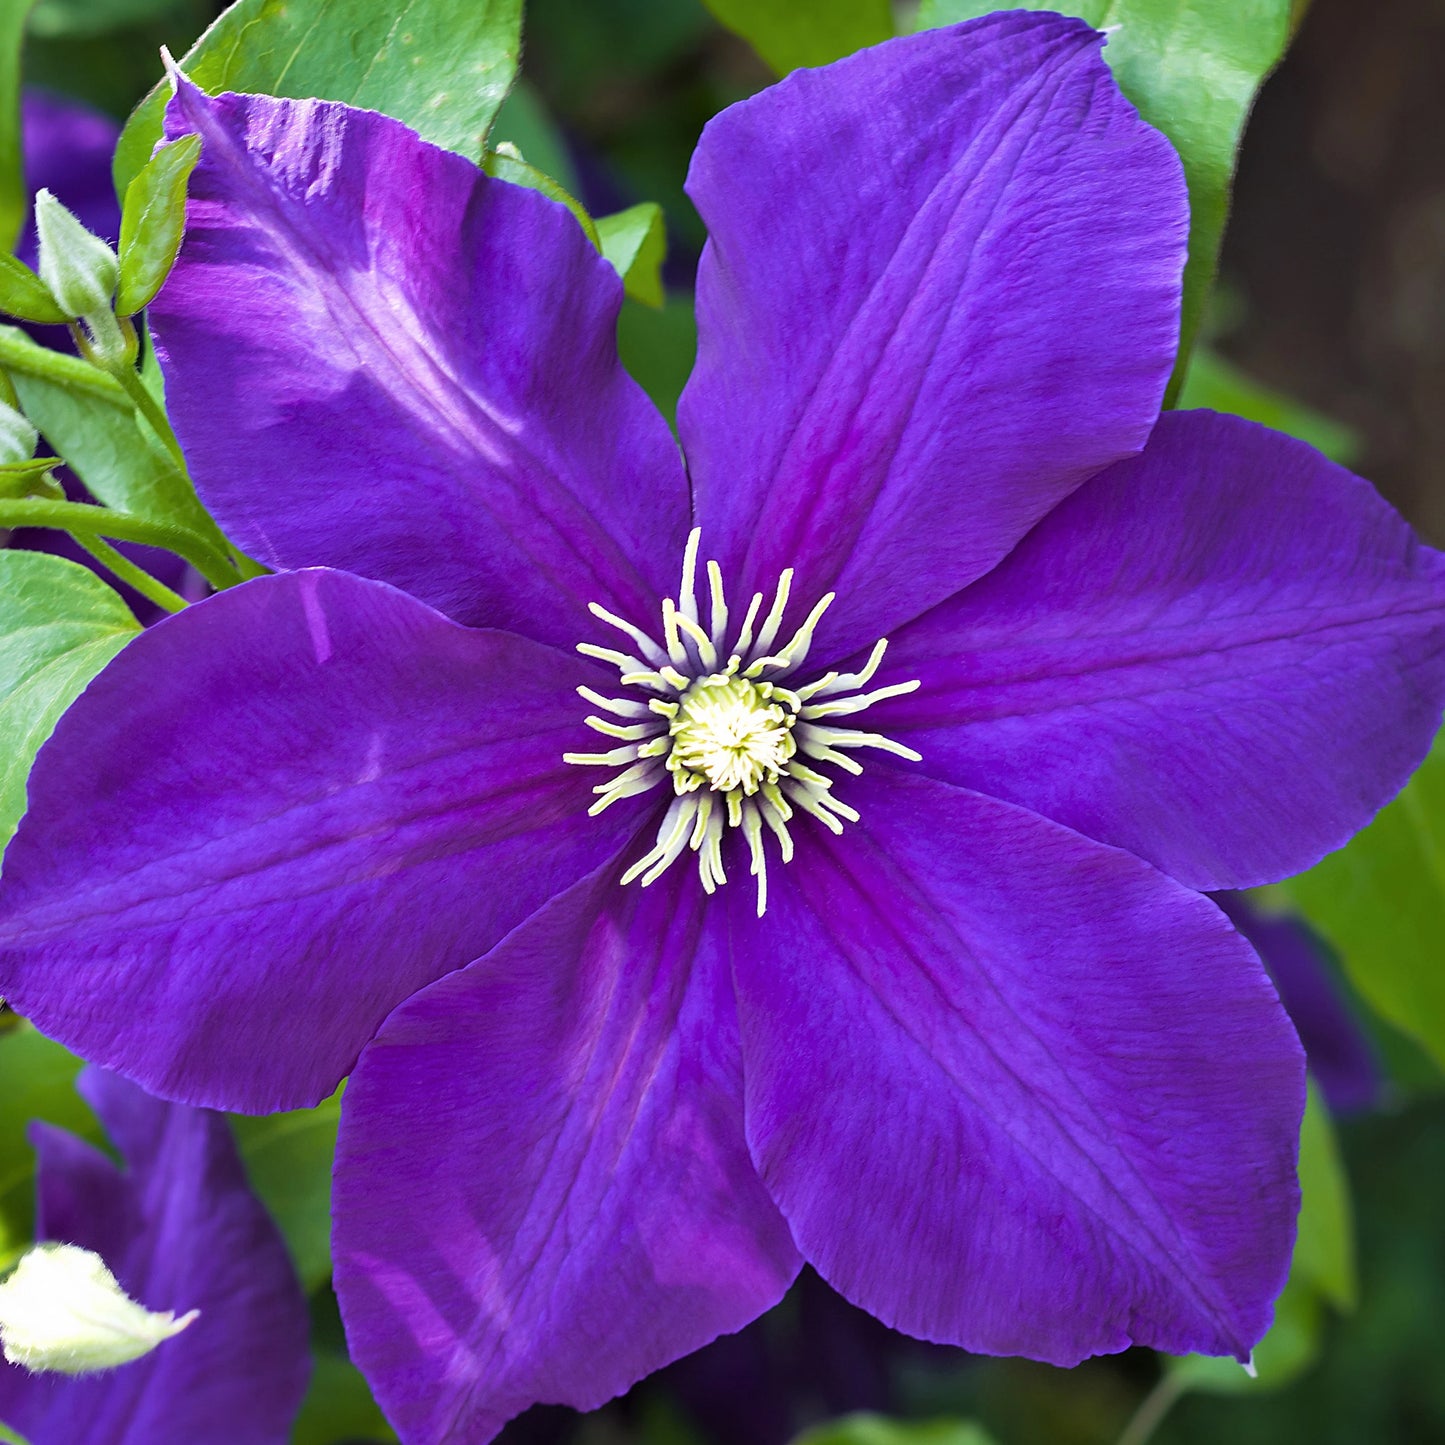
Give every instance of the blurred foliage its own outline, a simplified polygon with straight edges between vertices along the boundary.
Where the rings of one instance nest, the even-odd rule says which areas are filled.
[[[944,1421],[909,1423],[895,1421],[871,1414],[858,1414],[806,1431],[796,1438],[795,1445],[994,1445],[989,1436],[982,1428],[972,1423]]]
[[[0,250],[12,250],[29,207],[21,164],[20,143],[20,114],[21,48],[26,25],[28,0],[7,0],[0,12]]]
[[[892,9],[889,0],[789,0],[785,5],[773,0],[704,0],[710,10],[726,26],[747,40],[765,61],[780,76],[797,67],[818,66],[889,38],[894,32]]]

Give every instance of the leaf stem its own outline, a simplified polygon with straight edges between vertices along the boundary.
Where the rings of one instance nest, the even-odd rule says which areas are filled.
[[[81,503],[43,499],[0,499],[0,528],[39,527],[67,531],[78,539],[101,537],[156,546],[180,556],[193,565],[215,589],[222,590],[241,580],[227,557],[189,529],[147,520],[107,508]]]
[[[1144,1398],[1117,1441],[1117,1445],[1146,1445],[1171,1409],[1188,1390],[1188,1382],[1179,1370],[1165,1370],[1151,1390]]]
[[[128,559],[98,536],[88,537],[72,534],[76,543],[118,579],[130,586],[157,606],[173,614],[182,610],[189,604],[184,598]]]
[[[28,1441],[0,1421],[0,1442],[6,1442],[6,1445],[29,1445]]]

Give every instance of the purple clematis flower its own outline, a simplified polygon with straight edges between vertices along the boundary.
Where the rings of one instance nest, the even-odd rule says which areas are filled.
[[[92,1068],[82,1073],[78,1086],[127,1162],[123,1170],[98,1149],[53,1126],[36,1122],[30,1132],[38,1154],[37,1231],[40,1238],[77,1245],[101,1255],[127,1294],[152,1310],[200,1311],[189,1327],[142,1358],[108,1372],[79,1377],[33,1373],[0,1361],[0,1420],[37,1445],[285,1445],[310,1374],[307,1307],[283,1241],[261,1204],[249,1190],[228,1124],[220,1115],[160,1101],[115,1075]]]
[[[787,80],[709,123],[688,182],[711,235],[699,272],[700,351],[673,436],[616,358],[620,282],[559,205],[488,178],[389,119],[337,105],[177,90],[167,126],[203,137],[184,252],[152,315],[174,419],[206,502],[239,545],[278,569],[151,628],[94,683],[42,751],[0,892],[0,991],[67,1044],[177,1098],[256,1111],[316,1102],[349,1070],[334,1193],[336,1278],[353,1352],[407,1442],[483,1441],[533,1400],[589,1406],[775,1303],[806,1258],[844,1295],[910,1334],[1063,1363],[1135,1343],[1246,1356],[1266,1328],[1291,1255],[1303,1055],[1256,955],[1200,890],[1243,887],[1300,870],[1357,830],[1421,760],[1445,704],[1445,559],[1421,546],[1368,485],[1297,442],[1212,413],[1157,415],[1175,346],[1188,211],[1177,157],[1121,96],[1086,25],[1015,13],[893,42]]]

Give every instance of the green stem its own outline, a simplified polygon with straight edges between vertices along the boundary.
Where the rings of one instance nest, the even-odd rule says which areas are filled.
[[[88,538],[97,536],[156,546],[180,556],[192,564],[216,590],[225,589],[240,580],[226,556],[187,529],[150,521],[106,508],[80,503],[42,499],[0,499],[0,528],[10,529],[30,526],[57,529]]]
[[[164,610],[174,613],[181,611],[188,605],[185,599],[126,558],[99,537],[86,537],[72,534],[77,544],[117,578]]]
[[[6,1445],[29,1445],[28,1441],[0,1421],[0,1442],[6,1442]]]
[[[1188,1390],[1188,1384],[1181,1371],[1167,1369],[1140,1405],[1118,1440],[1117,1445],[1146,1445],[1171,1409]]]
[[[108,373],[119,382],[129,398],[165,447],[175,465],[183,476],[188,475],[187,464],[182,450],[166,415],[137,372],[131,365],[123,365]]]

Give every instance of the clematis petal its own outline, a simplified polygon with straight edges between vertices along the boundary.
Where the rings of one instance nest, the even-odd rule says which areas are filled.
[[[1019,1353],[1063,1365],[1139,1342],[1169,1351],[1247,1354],[1264,1332],[1288,1269],[1298,1198],[1293,1169],[1305,1087],[1300,1047],[1257,958],[1213,905],[1140,862],[1012,805],[880,766],[856,781],[848,796],[864,819],[836,840],[815,827],[774,884],[765,921],[735,903],[732,914],[750,1149],[805,1258],[846,1297],[905,1332],[987,1353]]]
[[[1348,840],[1401,785],[1426,753],[1445,705],[1445,557],[1416,543],[1406,524],[1363,482],[1301,443],[1236,418],[1199,412],[1165,414],[1142,456],[1099,475],[1062,505],[988,578],[894,636],[888,661],[902,676],[922,679],[916,695],[879,705],[869,724],[917,749],[934,775],[1020,803],[1107,843],[1130,849],[1194,888],[1213,889],[1269,882],[1305,868]]]
[[[173,276],[149,312],[167,381],[167,403],[203,499],[236,543],[274,568],[331,565],[394,584],[463,622],[502,627],[570,648],[592,600],[631,616],[648,616],[674,579],[687,524],[688,494],[675,444],[661,416],[619,365],[614,338],[622,285],[565,208],[531,191],[491,180],[464,158],[429,145],[395,119],[330,103],[227,94],[213,100],[183,81],[168,113],[168,134],[200,133],[204,149],[192,179],[188,234]]]
[[[127,1160],[125,1170],[88,1144],[46,1124],[31,1126],[39,1157],[37,1229],[43,1237],[75,1244],[100,1254],[126,1292],[152,1309],[200,1313],[187,1328],[146,1356],[109,1373],[83,1378],[30,1375],[16,1367],[0,1366],[0,1418],[38,1445],[285,1445],[310,1374],[307,1307],[280,1235],[249,1187],[226,1119],[216,1114],[161,1102],[116,1076],[92,1068],[82,1074],[79,1086]]]
[[[1179,162],[1165,138],[1140,122],[1099,56],[1103,38],[1078,21],[1016,12],[890,42],[817,71],[801,71],[709,122],[693,162],[688,188],[711,231],[698,278],[699,358],[678,412],[705,543],[744,592],[768,589],[783,567],[798,568],[800,599],[838,588],[829,635],[848,651],[943,599],[993,566],[1041,515],[1097,469],[1142,447],[1157,413],[1176,345],[1188,210]]]
[[[616,865],[604,867],[529,919],[483,959],[425,990],[397,1009],[362,1056],[344,1097],[334,1203],[336,1279],[351,1350],[392,1420],[410,1445],[488,1441],[509,1417],[537,1400],[593,1408],[653,1369],[754,1318],[781,1297],[800,1264],[789,1233],[753,1170],[743,1138],[741,1073],[736,1020],[721,929],[704,923],[702,892],[693,870],[672,870],[650,889],[621,888]]]
[[[30,786],[31,810],[7,853],[0,888],[0,994],[74,1051],[122,1070],[158,1093],[254,1112],[313,1104],[331,1091],[387,1012],[415,989],[486,951],[505,931],[612,853],[638,824],[634,803],[589,820],[589,770],[563,764],[562,752],[589,740],[573,685],[606,680],[589,663],[511,634],[465,629],[387,585],[320,570],[262,578],[216,596],[142,633],[67,714],[40,755]]]

